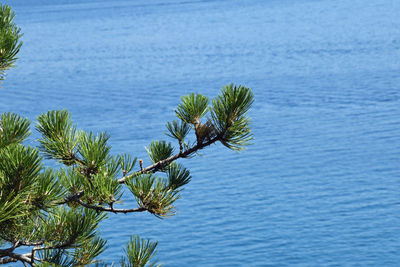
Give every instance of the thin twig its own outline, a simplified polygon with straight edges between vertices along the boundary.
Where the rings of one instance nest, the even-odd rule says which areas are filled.
[[[43,244],[44,243],[43,241],[33,242],[29,243],[31,242],[18,241],[18,246],[16,247],[23,246],[38,246]]]
[[[101,206],[93,205],[86,203],[79,199],[75,199],[74,201],[87,208],[93,209],[97,211],[104,211],[118,213],[123,213],[142,212],[147,210],[144,208],[126,209],[114,209],[113,207],[109,208],[108,208]]]
[[[42,247],[36,247],[32,249],[32,252],[35,252],[41,250],[58,249],[62,249],[72,245],[73,243],[74,245],[75,240],[76,239],[72,238],[67,242],[62,244],[52,246]]]
[[[64,198],[64,200],[60,202],[56,203],[59,204],[65,204],[76,200],[77,199],[81,198],[84,194],[84,191],[80,191],[76,193],[68,196]]]

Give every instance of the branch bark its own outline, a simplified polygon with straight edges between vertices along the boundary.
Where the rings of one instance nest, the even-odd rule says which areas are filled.
[[[10,257],[5,257],[7,258],[1,258],[0,260],[0,264],[5,264],[15,262],[19,261],[17,260],[19,259],[15,259]]]
[[[93,209],[97,211],[103,211],[117,213],[124,213],[141,212],[146,211],[146,209],[144,208],[124,209],[114,209],[113,207],[109,208],[108,208],[101,206],[93,205],[86,203],[79,199],[75,199],[74,201],[87,208]]]
[[[36,247],[32,249],[32,254],[34,257],[34,253],[37,251],[43,250],[56,249],[61,249],[65,248],[74,244],[75,240],[75,239],[72,238],[72,239],[65,243],[52,246],[42,247]]]
[[[8,250],[10,249],[3,249],[5,250],[0,250],[0,257],[6,257],[1,259],[0,260],[0,264],[5,264],[7,263],[20,261],[24,263],[28,263],[28,264],[32,265],[33,261],[30,257],[31,253],[22,254],[18,254],[11,251]]]

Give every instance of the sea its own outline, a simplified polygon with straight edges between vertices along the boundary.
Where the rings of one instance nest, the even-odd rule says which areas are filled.
[[[151,163],[146,150],[152,140],[165,140],[177,144],[165,134],[165,124],[176,118],[174,112],[182,96],[195,91],[211,98],[217,96],[223,86],[232,83],[251,88],[256,99],[248,115],[252,121],[253,144],[239,154],[219,144],[209,147],[193,158],[178,161],[191,170],[192,180],[181,193],[182,198],[176,202],[177,215],[162,220],[148,213],[112,214],[99,228],[102,237],[108,241],[106,250],[98,259],[117,267],[132,234],[158,241],[158,262],[168,266],[400,266],[400,0],[394,0],[146,0],[1,0],[14,8],[15,22],[21,28],[23,44],[15,67],[9,71],[0,91],[0,112],[16,112],[32,120],[32,135],[27,143],[37,146],[36,117],[49,110],[68,109],[77,128],[98,133],[105,131],[111,135],[112,154],[129,153],[143,160],[145,167]],[[135,207],[136,203],[130,193],[126,192],[121,207]]]

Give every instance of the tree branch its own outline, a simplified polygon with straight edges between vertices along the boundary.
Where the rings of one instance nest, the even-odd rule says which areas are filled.
[[[30,242],[32,243],[22,241],[18,241],[18,243],[17,247],[22,246],[38,246],[43,244],[45,242],[41,241],[35,242]]]
[[[18,254],[11,251],[9,250],[11,249],[2,249],[4,250],[0,250],[0,257],[5,257],[7,258],[0,259],[0,264],[3,264],[7,263],[20,261],[24,263],[28,263],[28,264],[32,265],[33,261],[29,256],[31,255],[31,253],[23,254]]]
[[[84,195],[84,191],[80,191],[76,193],[68,196],[64,198],[64,200],[60,202],[56,203],[59,204],[65,204],[76,200],[77,199],[78,199]]]
[[[166,159],[157,162],[130,175],[122,177],[122,178],[117,181],[120,183],[125,183],[126,180],[140,174],[148,172],[153,172],[153,173],[159,170],[164,166],[178,159],[179,158],[185,158],[199,150],[200,150],[216,142],[221,140],[222,136],[221,133],[213,138],[204,143],[199,143],[191,148],[188,149],[182,152],[182,151]]]
[[[86,203],[79,199],[74,199],[73,201],[78,203],[83,206],[87,208],[93,209],[97,211],[103,211],[117,213],[124,213],[141,212],[146,211],[146,209],[144,208],[126,209],[114,209],[113,207],[109,208],[108,208],[101,206],[93,205]]]
[[[15,250],[16,246],[14,244],[12,247],[5,249],[0,249],[0,257],[4,257],[9,255],[9,253],[13,252]]]
[[[4,264],[13,262],[17,262],[18,260],[19,259],[15,259],[10,257],[8,257],[0,259],[0,264]]]
[[[222,133],[212,138],[206,142],[202,143],[198,143],[194,146],[184,151],[180,151],[180,152],[166,159],[157,162],[132,174],[127,176],[125,176],[118,180],[119,183],[125,183],[126,180],[140,174],[148,172],[155,172],[159,170],[164,166],[180,158],[185,158],[199,150],[200,150],[216,142],[221,140],[224,133]],[[121,213],[142,212],[147,210],[143,208],[129,209],[114,209],[113,207],[109,208],[89,204],[82,201],[80,199],[84,194],[84,190],[77,193],[69,196],[64,199],[64,201],[58,204],[64,204],[73,201],[85,207],[97,210],[98,211],[104,211],[108,212]]]
[[[32,254],[34,257],[34,253],[37,251],[42,250],[57,249],[61,249],[65,248],[74,244],[75,240],[76,239],[72,238],[67,242],[62,244],[52,246],[42,247],[36,247],[32,249]]]

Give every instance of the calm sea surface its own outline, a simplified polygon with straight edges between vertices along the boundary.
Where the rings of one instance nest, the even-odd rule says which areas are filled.
[[[400,266],[400,0],[298,0],[208,1],[204,0],[108,1],[75,0],[50,1],[6,0],[16,11],[16,22],[22,29],[24,42],[16,68],[10,71],[0,91],[0,112],[11,111],[20,113],[34,121],[36,116],[50,109],[68,109],[81,129],[110,132],[114,153],[129,152],[149,162],[144,148],[154,139],[166,138],[164,124],[174,118],[173,111],[182,95],[197,91],[213,98],[223,85],[233,82],[251,87],[255,95],[255,102],[250,114],[253,120],[254,145],[242,153],[235,153],[218,145],[204,151],[201,157],[182,161],[192,171],[193,181],[186,188],[177,204],[178,215],[162,221],[149,214],[135,214],[112,216],[101,227],[102,236],[108,240],[108,249],[100,258],[108,263],[118,262],[123,253],[122,248],[133,233],[159,241],[158,259],[167,266]],[[135,202],[125,201],[124,206],[133,206]]]

